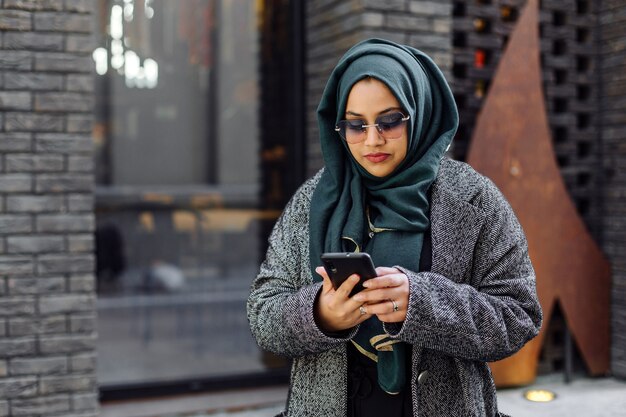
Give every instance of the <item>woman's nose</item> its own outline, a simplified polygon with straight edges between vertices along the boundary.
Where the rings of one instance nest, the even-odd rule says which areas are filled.
[[[366,135],[365,145],[370,146],[375,146],[385,142],[384,138],[381,136],[378,130],[375,126],[371,126],[367,128],[366,129]]]

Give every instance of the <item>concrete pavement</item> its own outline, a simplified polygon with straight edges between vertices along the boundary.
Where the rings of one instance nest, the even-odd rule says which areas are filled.
[[[563,375],[558,374],[539,377],[535,383],[527,387],[512,389],[503,389],[498,391],[499,408],[503,412],[515,417],[626,417],[626,381],[609,378],[601,378],[597,379],[578,377],[568,384],[563,381]],[[152,401],[112,404],[105,405],[102,409],[101,417],[272,417],[282,410],[287,393],[287,386],[264,388],[191,395],[172,399],[161,399]],[[556,393],[556,399],[548,403],[534,403],[524,399],[523,394],[530,389],[547,389]]]
[[[626,382],[609,378],[596,379],[584,378],[575,379],[569,384],[564,383],[562,375],[549,375],[537,379],[536,383],[524,388],[498,390],[499,409],[503,412],[515,417],[626,417]],[[546,403],[537,403],[526,400],[523,395],[528,389],[546,389],[555,393],[556,397],[553,401]]]

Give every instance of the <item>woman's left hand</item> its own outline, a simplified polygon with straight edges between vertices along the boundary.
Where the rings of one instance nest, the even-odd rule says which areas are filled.
[[[368,314],[374,314],[383,322],[403,322],[406,318],[409,296],[409,286],[408,277],[398,269],[386,267],[376,267],[377,277],[364,281],[363,285],[366,289],[362,291],[353,297],[354,300],[365,304],[365,308]]]

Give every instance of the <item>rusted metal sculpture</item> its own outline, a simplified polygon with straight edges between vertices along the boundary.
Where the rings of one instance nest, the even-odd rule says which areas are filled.
[[[538,0],[529,0],[515,28],[497,69],[474,131],[468,161],[477,170],[492,179],[506,196],[518,217],[527,236],[530,256],[536,271],[538,295],[545,315],[541,334],[512,357],[491,364],[497,386],[523,385],[533,381],[542,343],[555,303],[560,302],[568,327],[571,331],[591,375],[605,374],[609,368],[610,327],[610,268],[608,262],[590,236],[579,216],[567,192],[555,160],[542,90],[538,25]]]

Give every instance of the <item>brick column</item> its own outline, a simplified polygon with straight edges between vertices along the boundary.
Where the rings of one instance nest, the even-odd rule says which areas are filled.
[[[603,249],[611,260],[613,280],[612,299],[612,371],[617,377],[626,378],[626,158],[626,3],[622,0],[602,0],[599,18],[600,26],[600,61],[601,89],[600,94],[601,134],[603,145],[603,157],[604,179],[602,185],[604,200],[603,233]]]
[[[95,375],[96,341],[94,262],[93,166],[91,133],[93,97],[92,60],[92,8],[95,2],[84,0],[2,0],[0,6],[0,416],[48,416],[81,417],[96,416],[98,412],[97,384]]]
[[[312,175],[323,165],[317,128],[316,109],[328,77],[341,55],[358,41],[373,37],[383,38],[416,47],[431,56],[449,78],[452,65],[452,9],[451,0],[432,1],[420,0],[356,0],[352,1],[328,0],[312,0],[306,2],[306,42],[307,58],[306,77],[307,87],[306,91],[307,149],[307,175]]]

